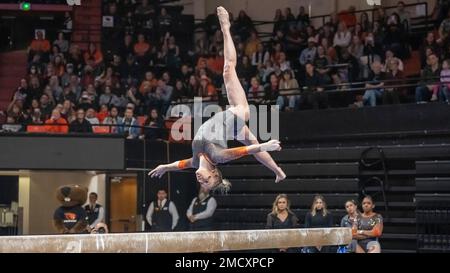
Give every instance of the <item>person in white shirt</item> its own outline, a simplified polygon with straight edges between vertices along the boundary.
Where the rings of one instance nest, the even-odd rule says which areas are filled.
[[[164,189],[160,189],[157,194],[157,200],[151,203],[147,212],[146,218],[148,222],[151,227],[151,231],[156,232],[169,232],[175,230],[179,219],[179,216],[175,204],[171,201],[167,199],[167,193]]]
[[[105,214],[103,206],[97,203],[98,196],[96,192],[91,192],[89,195],[89,204],[87,204],[84,208],[86,212],[88,219],[89,226],[88,229],[91,230],[95,228],[97,224],[102,223],[104,223]]]

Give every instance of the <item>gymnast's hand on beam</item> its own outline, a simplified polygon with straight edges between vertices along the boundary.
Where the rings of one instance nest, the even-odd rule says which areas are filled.
[[[167,171],[167,166],[165,165],[160,165],[148,173],[148,177],[149,176],[152,178],[161,178]]]

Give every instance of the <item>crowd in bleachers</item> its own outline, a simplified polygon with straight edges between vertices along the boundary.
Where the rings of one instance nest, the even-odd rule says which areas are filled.
[[[130,138],[146,137],[164,138],[161,130],[142,131],[134,126],[143,125],[156,129],[164,127],[163,121],[172,104],[189,102],[195,97],[201,97],[206,101],[218,101],[220,105],[226,104],[222,96],[223,40],[217,16],[211,13],[191,38],[192,43],[180,43],[179,18],[154,1],[103,1],[103,14],[112,18],[113,24],[103,30],[103,45],[90,44],[86,51],[71,43],[66,33],[60,32],[56,41],[48,41],[39,31],[30,45],[28,73],[21,82],[7,110],[5,122],[10,131],[24,126],[12,127],[11,124],[32,125],[47,124],[47,129],[53,132],[89,132],[102,129],[99,124],[118,125],[106,130],[125,134]],[[313,26],[303,6],[295,16],[290,8],[275,11],[272,35],[268,41],[262,41],[250,17],[242,10],[235,19],[230,13],[238,58],[237,72],[252,104],[275,104],[285,111],[326,108],[330,105],[328,91],[346,90],[345,105],[358,107],[400,103],[406,94],[406,88],[397,86],[404,80],[404,60],[410,57],[409,32],[412,16],[404,7],[404,2],[398,2],[398,8],[389,14],[380,6],[376,11],[371,22],[367,13],[355,13],[354,7],[331,16],[329,21],[319,27]],[[430,32],[425,39],[421,51],[423,78],[416,91],[416,101],[448,100],[448,89],[445,75],[449,73],[449,62],[441,62],[449,53],[448,38],[450,19],[444,19],[437,36]],[[361,96],[348,90],[356,87],[365,89]],[[441,76],[441,64],[444,85],[436,84]],[[54,124],[64,120],[63,126]]]

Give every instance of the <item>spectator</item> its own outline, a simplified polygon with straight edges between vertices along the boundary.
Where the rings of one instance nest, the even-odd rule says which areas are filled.
[[[87,204],[84,208],[86,212],[87,216],[88,224],[89,224],[88,229],[91,230],[95,228],[99,224],[104,222],[105,218],[105,214],[103,206],[97,203],[98,196],[96,192],[91,192],[89,195],[89,204]]]
[[[264,88],[260,83],[259,79],[257,77],[253,77],[251,78],[250,87],[248,91],[248,98],[251,99],[254,104],[260,104],[264,95]]]
[[[337,49],[338,55],[343,53],[346,48],[350,45],[352,38],[350,31],[348,31],[346,24],[342,22],[340,23],[339,23],[337,32],[335,34],[333,42],[333,46]]]
[[[422,71],[421,76],[422,80],[417,87],[415,91],[416,103],[423,103],[430,100],[430,98],[437,99],[432,97],[433,94],[432,91],[435,90],[435,84],[436,80],[440,77],[441,70],[439,64],[439,59],[434,52],[428,56],[427,67]]]
[[[371,23],[370,23],[368,14],[366,12],[362,12],[360,16],[360,19],[359,24],[360,24],[362,28],[362,32],[368,32],[371,28]]]
[[[32,41],[28,50],[28,53],[31,61],[31,59],[35,54],[39,54],[45,58],[43,59],[47,59],[51,48],[50,42],[49,41],[45,39],[44,34],[42,31],[37,31],[36,34],[36,38]]]
[[[441,86],[440,87],[441,89],[440,100],[444,101],[449,104],[450,98],[450,60],[448,59],[447,59],[443,61],[441,75],[440,82]]]
[[[198,196],[193,199],[187,211],[186,215],[190,223],[189,228],[190,231],[208,231],[213,229],[213,219],[215,211],[217,207],[217,203],[214,197],[210,195],[210,192],[202,187],[201,186]]]
[[[450,8],[448,11],[447,18],[442,21],[439,28],[439,39],[436,41],[440,44],[444,46],[448,44],[449,40],[448,38],[450,33]]]
[[[297,25],[298,29],[302,29],[310,25],[310,21],[309,14],[306,13],[305,8],[304,6],[300,6],[299,11],[299,13],[297,17]]]
[[[165,8],[161,8],[160,13],[157,20],[158,20],[158,25],[160,37],[163,37],[168,31],[169,33],[172,31],[172,27],[173,21],[172,16],[168,14],[166,9]]]
[[[281,71],[283,72],[289,70],[291,70],[291,65],[289,60],[288,62],[285,52],[280,52],[279,58],[279,62],[278,65]],[[253,72],[252,70],[251,72]]]
[[[403,71],[404,70],[404,66],[402,60],[396,57],[395,56],[394,52],[390,50],[386,50],[385,57],[385,62],[382,68],[382,71],[385,72],[390,72],[390,66],[391,60],[396,60],[396,61],[398,64],[398,69],[399,71]]]
[[[390,81],[386,84],[386,88],[383,94],[383,105],[394,104],[400,104],[400,97],[404,91],[404,87],[397,87],[389,88],[389,86],[396,85],[400,85],[404,84],[405,77],[403,73],[399,68],[399,61],[395,58],[389,59],[389,72],[386,73],[386,80]]]
[[[207,100],[215,100],[217,95],[216,89],[214,85],[212,84],[210,79],[205,75],[203,75],[200,80],[200,85],[198,91],[197,96],[205,98]]]
[[[357,59],[350,54],[348,49],[343,49],[338,61],[339,64],[345,65],[345,71],[344,71],[346,75],[345,80],[351,82],[355,81],[359,79],[360,69],[359,63]]]
[[[84,53],[84,59],[85,63],[89,63],[89,59],[91,59],[94,61],[94,65],[96,66],[101,65],[99,64],[103,62],[103,55],[101,51],[102,50],[97,49],[96,44],[91,42],[89,45],[88,49],[89,50]]]
[[[352,228],[352,235],[355,236],[357,235],[358,223],[360,216],[360,214],[358,210],[357,204],[355,200],[348,200],[345,204],[345,208],[347,213],[341,220],[340,226],[343,227]],[[357,239],[353,239],[349,245],[347,245],[347,252],[354,253],[356,252]]]
[[[313,64],[307,62],[306,67],[306,74],[304,84],[304,91],[301,96],[300,103],[300,108],[303,109],[313,108],[314,109],[321,109],[328,108],[328,98],[327,94],[324,90],[323,85],[323,80],[320,75],[316,72]]]
[[[434,33],[434,32],[429,31],[431,32],[428,32],[426,37],[423,43],[420,48],[421,66],[422,69],[426,67],[427,63],[427,58],[431,53],[435,53],[438,56],[442,55],[441,54],[441,48],[436,41]],[[428,55],[427,51],[429,51]]]
[[[68,53],[69,47],[69,42],[64,38],[64,34],[63,32],[59,32],[58,34],[58,38],[53,43],[53,45],[57,45],[59,48],[61,52],[61,53],[66,54]]]
[[[317,54],[314,60],[313,64],[320,78],[322,79],[323,83],[327,84],[331,82],[331,79],[329,75],[330,70],[329,65],[331,64],[330,59],[326,54],[325,56],[325,50],[323,46],[318,46],[317,49]]]
[[[403,28],[408,31],[409,31],[411,24],[411,16],[408,10],[405,9],[405,4],[403,1],[399,1],[397,5],[397,12],[396,12],[398,15],[400,20],[399,23],[404,26]]]
[[[343,11],[338,14],[339,18],[340,21],[350,28],[355,26],[357,22],[357,19],[355,13],[356,9],[354,6],[350,6],[348,9],[348,10]]]
[[[165,189],[160,189],[157,193],[157,200],[151,203],[147,212],[146,217],[147,221],[151,227],[151,232],[167,232],[175,230],[178,223],[179,217],[175,203],[167,199],[167,193]]]
[[[31,115],[31,119],[29,123],[29,124],[36,125],[40,125],[44,123],[43,119],[42,118],[41,110],[38,108],[34,108],[32,111]]]
[[[365,85],[366,90],[363,96],[364,103],[367,105],[372,106],[376,106],[377,104],[377,99],[381,98],[383,96],[384,88],[383,90],[384,85],[383,81],[387,78],[386,77],[385,73],[381,71],[382,66],[380,62],[379,61],[375,61],[372,65],[372,72],[368,82]]]
[[[81,108],[77,110],[77,119],[73,121],[70,123],[69,132],[74,133],[91,133],[93,132],[91,123],[87,120],[85,118],[85,113],[84,109]]]
[[[250,36],[246,43],[245,51],[245,55],[249,57],[250,58],[252,58],[253,54],[257,52],[258,50],[258,46],[261,45],[261,42],[256,31],[252,31],[250,34]]]
[[[194,97],[194,94],[189,94],[187,93],[188,91],[183,82],[184,81],[178,80],[177,79],[175,86],[171,99],[172,103],[176,103],[185,102],[189,99]]]
[[[135,139],[139,137],[140,133],[140,128],[138,128],[139,124],[134,116],[133,110],[132,108],[128,108],[125,110],[125,114],[123,118],[119,120],[118,127],[118,133],[121,134],[125,135],[126,138],[131,139]]]
[[[386,32],[385,31],[386,34],[383,40],[383,44],[386,45],[384,46],[394,52],[396,56],[399,56],[400,58],[404,58],[408,57],[409,49],[407,41],[407,33],[405,33],[401,26],[392,22],[388,25]]]
[[[114,94],[112,93],[111,88],[110,86],[105,86],[104,91],[104,93],[100,96],[99,100],[99,104],[101,105],[114,106],[118,106],[119,102],[119,101],[118,97]]]
[[[385,9],[381,6],[380,6],[375,10],[374,17],[374,23],[377,22],[382,28],[387,22],[387,17]]]
[[[241,10],[238,15],[238,17],[235,23],[236,30],[238,35],[239,35],[241,41],[246,41],[250,34],[250,32],[254,30],[253,22],[252,22],[251,18],[247,15],[245,11]]]
[[[11,116],[7,116],[6,119],[6,123],[1,125],[1,132],[17,133],[18,132],[22,129],[22,125],[18,124],[15,118]]]
[[[349,49],[348,49],[350,54],[356,59],[359,61],[363,55],[364,53],[364,46],[361,41],[359,37],[355,35],[356,36],[353,36],[352,42],[350,45]]]
[[[280,93],[281,95],[286,96],[283,101],[281,100],[277,100],[277,104],[280,103],[280,109],[284,109],[286,105],[286,111],[293,111],[297,106],[298,101],[300,96],[295,94],[298,94],[299,90],[299,85],[297,81],[293,76],[293,72],[291,70],[287,70],[283,72],[283,77],[280,81],[279,87]],[[286,102],[287,99],[287,104]]]
[[[156,109],[151,109],[149,115],[144,124],[145,128],[144,129],[144,138],[148,140],[162,140],[164,137],[164,122],[162,118]]]
[[[270,76],[270,82],[265,85],[264,92],[265,92],[264,99],[263,103],[271,105],[274,101],[279,108],[281,110],[284,104],[284,98],[280,96],[279,87],[279,80],[277,76],[273,73]]]
[[[301,54],[300,57],[299,61],[302,66],[304,66],[308,63],[313,63],[317,53],[316,43],[315,39],[311,37],[311,38],[308,39],[308,48],[304,49]]]
[[[118,133],[118,127],[113,125],[118,125],[120,122],[120,120],[118,114],[119,112],[117,107],[113,106],[112,106],[110,110],[109,116],[105,118],[105,119],[103,122],[104,125],[111,125],[110,128],[110,132],[114,134],[117,133]]]
[[[86,112],[89,108],[93,108],[94,107],[93,102],[87,92],[88,91],[84,91],[82,94],[78,103],[78,108],[83,108]]]
[[[305,221],[305,228],[328,228],[333,227],[333,218],[331,214],[327,209],[326,203],[324,197],[320,195],[315,195],[312,206],[310,211],[306,214]],[[319,246],[314,247],[308,247],[307,250],[310,253],[316,253],[320,252],[325,253],[330,252],[330,248],[326,246],[325,247]]]
[[[264,49],[264,47],[262,43],[259,43],[257,47],[257,51],[252,54],[252,65],[255,67],[266,64],[267,60],[268,62],[270,58],[270,53]]]
[[[104,119],[107,117],[108,117],[109,113],[109,109],[107,105],[103,104],[100,105],[100,110],[97,114],[97,117],[101,125],[102,124],[103,124]]]
[[[276,9],[275,14],[273,21],[274,21],[274,25],[273,29],[272,34],[274,34],[278,31],[283,31],[285,28],[285,19],[282,13],[281,9]]]
[[[149,1],[147,0],[142,0],[141,4],[140,5],[136,7],[135,12],[136,15],[141,16],[148,16],[152,14],[154,14],[155,11],[153,6],[149,4]]]
[[[144,34],[140,34],[139,33],[137,42],[134,46],[134,53],[135,53],[138,60],[142,61],[142,59],[150,54],[151,48],[150,44],[145,40],[145,38]]]
[[[42,94],[42,95],[40,98],[40,106],[42,114],[45,119],[47,119],[50,115],[52,113],[53,105],[51,102],[48,94]]]
[[[50,119],[46,120],[45,125],[45,131],[49,133],[67,133],[68,131],[67,121],[63,118],[61,117],[60,112],[59,110],[55,109],[52,112]]]
[[[86,112],[86,115],[85,119],[93,125],[96,125],[101,124],[96,116],[96,112],[94,108],[93,107],[89,107]]]
[[[358,228],[356,237],[357,241],[356,253],[381,253],[381,247],[378,241],[378,238],[381,237],[383,230],[383,219],[381,215],[373,211],[375,206],[372,197],[366,196],[362,202],[362,206],[363,212],[360,216],[358,223]]]
[[[73,103],[69,100],[64,100],[63,103],[63,107],[60,113],[61,115],[61,117],[65,118],[67,121],[71,115],[73,111]]]
[[[295,214],[290,210],[290,202],[286,194],[281,194],[276,197],[272,207],[272,212],[267,215],[266,228],[269,229],[293,229],[299,227],[299,220]],[[296,253],[295,249],[280,249],[277,251],[281,252]]]
[[[64,15],[64,21],[63,32],[67,33],[71,33],[73,24],[72,22],[72,18],[71,17],[70,12],[66,11]]]

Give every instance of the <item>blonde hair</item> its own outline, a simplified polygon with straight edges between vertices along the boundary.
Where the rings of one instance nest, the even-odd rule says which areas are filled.
[[[276,198],[274,202],[273,203],[272,210],[272,214],[276,216],[279,212],[278,213],[278,208],[277,203],[278,205],[279,200],[284,198],[286,200],[287,204],[286,210],[290,213],[292,214],[292,211],[290,209],[290,201],[287,195],[285,194],[279,194]]]
[[[215,170],[216,170],[218,176],[217,181],[217,185],[212,189],[214,193],[226,194],[231,190],[232,184],[229,180],[223,178],[222,173],[218,167],[216,166]]]
[[[317,211],[316,209],[316,205],[315,205],[318,200],[321,200],[323,204],[322,215],[322,216],[326,216],[328,213],[327,206],[324,197],[321,195],[315,195],[313,201],[311,208],[311,212],[312,216],[315,216]]]

